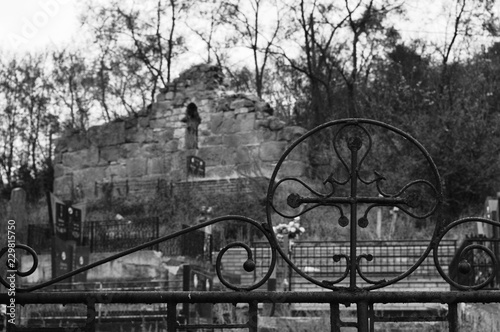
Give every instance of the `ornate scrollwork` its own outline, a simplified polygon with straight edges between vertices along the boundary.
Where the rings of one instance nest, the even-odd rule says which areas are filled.
[[[255,267],[255,260],[253,259],[251,249],[245,244],[240,242],[230,243],[220,251],[216,263],[216,271],[222,283],[232,290],[252,290],[261,286],[269,279],[276,264],[276,249],[277,245],[272,236],[266,224],[261,224],[249,218],[234,215],[224,216],[225,217],[216,218],[165,236],[159,238],[110,256],[106,258],[87,265],[75,270],[42,283],[28,287],[16,287],[16,292],[29,292],[44,288],[51,285],[98,266],[140,250],[147,248],[198,229],[218,223],[229,221],[236,221],[248,223],[260,230],[268,241],[271,252],[271,258],[269,267],[267,272],[261,280],[252,285],[246,286],[241,286],[233,285],[224,278],[221,271],[223,255],[231,248],[236,247],[243,247],[247,252],[248,258],[243,264],[244,271],[251,272]],[[25,250],[31,255],[33,262],[32,267],[27,271],[23,272],[18,270],[16,274],[21,277],[25,277],[34,273],[38,266],[38,254],[31,248],[22,244],[16,244],[15,247]],[[9,287],[9,283],[0,275],[0,281],[4,286]],[[0,258],[7,252],[8,247],[5,247],[0,250]]]
[[[418,260],[409,270],[390,280],[372,281],[360,269],[360,260],[364,259],[369,262],[375,258],[371,255],[357,255],[356,250],[357,227],[366,228],[369,224],[368,214],[373,208],[382,206],[397,207],[404,213],[413,218],[420,219],[426,218],[435,213],[442,200],[441,180],[434,162],[423,146],[408,134],[396,128],[377,121],[362,119],[347,119],[329,122],[314,129],[302,136],[287,149],[277,164],[273,173],[268,191],[267,212],[269,227],[272,228],[272,212],[276,213],[282,217],[293,218],[300,216],[320,206],[331,207],[339,214],[337,222],[342,227],[350,226],[350,255],[336,255],[339,261],[341,256],[346,259],[347,265],[345,273],[335,281],[319,281],[309,275],[296,266],[283,249],[278,247],[278,251],[283,258],[299,275],[320,286],[332,289],[339,289],[336,285],[350,275],[350,289],[357,289],[356,273],[369,285],[363,289],[381,288],[398,281],[410,274],[418,267],[431,251],[430,245]],[[428,165],[430,179],[421,179],[411,180],[394,193],[390,193],[383,188],[387,178],[378,171],[373,171],[374,177],[370,179],[362,176],[361,172],[375,144],[368,128],[370,126],[381,128],[402,137],[404,141],[414,146]],[[322,183],[326,188],[325,192],[317,190],[303,180],[291,177],[278,179],[278,174],[287,157],[300,144],[321,130],[336,129],[332,142],[334,156],[346,174],[345,178],[337,178],[333,170]],[[284,183],[298,185],[302,192],[291,191],[286,198],[286,205],[292,209],[292,213],[283,211],[276,199],[278,188],[284,187]],[[371,186],[377,194],[362,195],[358,189],[358,185]],[[350,193],[343,196],[336,195],[336,188],[344,187]],[[358,208],[362,206],[366,206],[358,219]],[[348,218],[346,211],[350,211]]]
[[[458,269],[458,273],[457,277],[469,275],[473,272],[472,264],[469,260],[469,257],[473,259],[473,250],[478,250],[486,255],[490,260],[490,264],[487,264],[489,269],[487,276],[471,275],[474,279],[472,285],[467,285],[461,284],[452,278],[449,274],[445,273],[443,268],[439,260],[439,246],[442,240],[450,230],[464,223],[473,223],[480,222],[492,225],[494,227],[500,227],[500,222],[482,218],[465,218],[453,222],[446,226],[434,240],[432,244],[433,246],[433,258],[437,269],[440,275],[451,285],[457,289],[464,290],[477,290],[486,287],[494,278],[497,274],[500,267],[498,260],[492,250],[483,244],[476,244],[472,243],[467,245],[459,250],[457,257],[459,257]]]

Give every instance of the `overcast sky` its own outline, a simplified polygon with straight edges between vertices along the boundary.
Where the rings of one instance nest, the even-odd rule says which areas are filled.
[[[33,50],[42,50],[47,47],[51,49],[55,45],[62,45],[71,41],[72,36],[75,36],[78,31],[78,15],[74,0],[2,0],[2,5],[0,12],[0,42],[2,49],[17,52],[23,52]]]
[[[36,51],[73,44],[80,36],[82,32],[79,28],[77,0],[2,0],[2,6],[0,12],[0,44],[2,49],[11,52],[17,52]],[[401,33],[404,38],[420,38],[435,41],[439,43],[444,42],[444,38],[451,34],[450,14],[454,15],[453,11],[456,0],[407,0],[405,4],[408,19],[396,22],[396,27]],[[479,44],[487,44],[492,41],[492,37],[477,37]],[[500,2],[495,9],[500,16]]]

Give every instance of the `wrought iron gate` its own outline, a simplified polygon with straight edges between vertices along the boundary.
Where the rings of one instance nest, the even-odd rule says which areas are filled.
[[[217,218],[166,236],[147,242],[38,285],[16,289],[15,305],[36,304],[84,304],[87,309],[87,319],[81,327],[48,328],[44,331],[96,331],[96,305],[115,303],[166,303],[165,316],[167,331],[203,329],[227,329],[245,328],[251,331],[258,331],[260,304],[273,303],[323,303],[329,305],[329,323],[331,331],[341,331],[343,327],[355,328],[359,331],[373,331],[377,322],[387,321],[387,317],[379,317],[373,305],[385,303],[441,303],[447,307],[447,315],[439,317],[418,317],[413,320],[431,319],[448,321],[449,331],[458,331],[459,324],[457,304],[463,302],[487,303],[500,301],[500,290],[482,290],[498,273],[498,261],[492,250],[478,242],[460,248],[458,270],[463,276],[474,272],[467,259],[472,251],[482,251],[489,259],[488,276],[474,283],[461,284],[449,276],[440,262],[439,247],[446,235],[457,226],[467,223],[481,222],[500,228],[500,222],[481,218],[465,218],[445,225],[437,222],[434,234],[424,252],[407,270],[389,278],[373,280],[363,271],[364,267],[378,257],[370,253],[358,253],[358,234],[369,225],[369,211],[376,207],[396,207],[410,218],[418,220],[434,217],[442,202],[442,180],[432,159],[423,146],[408,134],[392,126],[376,121],[364,119],[346,119],[326,123],[303,135],[288,148],[277,164],[271,177],[266,200],[267,222],[261,223],[243,216],[228,216]],[[44,288],[100,265],[182,235],[224,221],[246,223],[258,229],[266,240],[270,251],[269,269],[252,285],[236,285],[226,278],[221,270],[222,257],[233,248],[244,248],[248,257],[242,264],[246,271],[253,272],[257,263],[250,247],[246,243],[237,242],[227,245],[218,254],[215,267],[220,282],[232,291],[156,291],[122,292],[78,291],[62,293],[46,292]],[[296,265],[279,242],[273,229],[273,221],[277,215],[286,218],[295,218],[319,207],[329,208],[339,226],[349,228],[349,254],[336,254],[329,258],[336,264],[343,264],[343,272],[326,279],[319,279]],[[183,324],[179,321],[177,305],[185,303],[248,303],[247,322],[216,324]],[[440,276],[456,291],[425,292],[391,291],[386,288],[410,276],[427,257],[431,257]],[[400,183],[384,176],[378,171],[367,173],[366,168],[378,163],[378,157],[394,167],[404,167],[394,162],[383,147],[390,143],[393,149],[406,153],[410,147],[415,149],[408,157],[419,166],[421,178]],[[295,292],[273,292],[257,290],[271,278],[279,255],[297,273],[307,281],[323,289],[323,291]],[[308,182],[311,177],[296,177],[280,176],[282,168],[292,170],[303,167],[296,151],[308,148],[323,161],[322,168],[327,169],[321,189]],[[17,243],[14,248],[28,252],[33,257],[33,267],[28,271],[16,271],[17,277],[24,277],[34,272],[38,264],[37,254],[31,247]],[[340,318],[340,307],[355,305],[356,316],[354,321],[345,321]],[[9,304],[12,296],[0,293],[0,303]],[[320,140],[327,151],[314,151]],[[10,326],[13,331],[32,331],[28,328]],[[1,281],[8,289],[10,283],[2,277]],[[0,252],[1,256],[7,252],[7,246]],[[402,174],[392,170],[390,174]]]

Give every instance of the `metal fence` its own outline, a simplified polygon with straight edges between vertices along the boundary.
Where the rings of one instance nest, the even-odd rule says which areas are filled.
[[[161,220],[157,217],[150,217],[146,218],[125,220],[112,220],[90,221],[84,227],[83,245],[89,246],[91,253],[100,252],[117,252],[128,249],[160,237],[161,229],[169,229],[166,225],[162,225]],[[210,261],[212,248],[212,236],[202,231],[194,231],[177,238],[154,245],[150,249],[161,251],[164,255],[175,256],[186,256],[194,258],[201,258]],[[38,225],[30,224],[28,227],[28,245],[40,253],[46,254],[51,252],[52,244],[52,237],[49,225]]]
[[[458,249],[454,258],[450,263],[450,277],[460,284],[471,285],[483,282],[487,279],[489,275],[494,274],[494,276],[485,288],[488,289],[500,289],[500,269],[495,269],[495,260],[500,262],[500,239],[489,238],[482,236],[470,236],[466,238]],[[483,246],[482,250],[467,250],[476,246]],[[461,266],[465,260],[469,266]],[[469,271],[469,273],[461,273],[464,269]]]
[[[429,241],[417,240],[394,240],[390,241],[358,241],[358,250],[363,253],[370,253],[372,260],[363,262],[360,266],[365,276],[376,279],[391,278],[410,269],[426,250],[429,245]],[[349,241],[293,241],[289,248],[288,255],[291,261],[300,269],[307,272],[316,278],[338,278],[344,273],[346,266],[346,260],[340,259],[336,262],[335,257],[349,256]],[[253,249],[257,264],[255,275],[259,275],[270,266],[271,258],[267,243],[263,242],[253,242]],[[427,257],[412,275],[423,283],[432,278],[441,278],[435,267],[431,257]],[[456,253],[457,247],[456,240],[442,240],[439,249],[439,256],[444,267],[450,264]],[[286,269],[281,277],[287,279],[289,283],[288,290],[299,290],[309,283],[295,273],[293,269]]]
[[[257,332],[265,314],[258,315],[262,304],[275,305],[285,303],[327,304],[330,312],[315,330],[338,332],[347,328],[361,332],[374,332],[377,325],[389,321],[405,322],[444,321],[448,324],[439,330],[459,331],[461,315],[459,303],[500,303],[500,290],[484,290],[492,281],[499,268],[495,253],[484,242],[467,244],[459,250],[457,273],[474,276],[472,285],[450,277],[445,247],[450,247],[446,240],[452,231],[471,223],[485,223],[500,229],[500,222],[482,218],[464,218],[448,223],[437,222],[433,235],[425,249],[416,246],[422,253],[406,272],[401,273],[410,263],[404,255],[414,255],[401,246],[388,243],[379,251],[363,252],[369,248],[357,237],[369,224],[367,217],[371,209],[380,206],[397,208],[409,217],[421,220],[434,216],[443,203],[443,181],[434,162],[423,146],[408,134],[395,127],[370,119],[344,119],[325,123],[306,133],[290,145],[278,161],[270,179],[266,200],[267,222],[263,223],[243,216],[229,216],[219,217],[155,239],[89,264],[61,276],[26,287],[16,287],[15,297],[6,293],[0,294],[0,303],[18,307],[31,304],[41,306],[78,304],[85,308],[87,318],[77,327],[40,328],[20,327],[9,323],[8,329],[15,331],[96,331],[100,328],[97,313],[99,306],[121,303],[130,305],[143,304],[145,308],[160,303],[164,311],[163,329],[169,332],[192,330],[246,329],[252,332]],[[267,242],[271,258],[266,272],[252,284],[234,284],[222,274],[222,258],[227,251],[235,247],[244,249],[248,255],[240,262],[246,273],[252,273],[257,266],[253,251],[248,244],[241,242],[230,243],[220,250],[215,265],[215,271],[221,284],[226,287],[228,291],[203,291],[204,279],[198,278],[194,281],[195,289],[186,291],[107,291],[43,292],[46,288],[84,272],[143,249],[149,248],[213,225],[226,222],[245,223],[257,230]],[[277,234],[273,230],[277,215],[292,220],[317,207],[322,207],[341,217],[337,218],[338,227],[348,227],[350,238],[347,251],[345,244],[339,245],[334,252],[312,246],[294,254],[293,247],[290,254],[278,242]],[[310,178],[288,177],[279,171],[296,167],[296,147],[306,141],[301,147],[306,146],[313,134],[318,139],[330,138],[327,150],[344,171],[337,177],[334,169],[328,171],[323,180],[328,192],[314,190]],[[394,174],[369,165],[369,155],[380,154],[380,160],[387,160],[383,154],[387,140],[381,140],[381,130],[386,131],[389,140],[398,139],[397,151],[417,150],[411,157],[424,161],[419,167],[419,174],[424,174],[425,178],[410,177],[391,190],[384,185]],[[178,320],[185,305],[202,304],[244,304],[245,317],[244,321],[191,322]],[[259,290],[275,273],[278,256],[299,275],[324,291],[287,292],[268,292]],[[432,258],[434,267],[444,281],[457,290],[426,291],[393,290],[388,288],[421,272],[432,273],[425,268],[425,261]],[[444,313],[439,317],[425,314],[397,317],[379,316],[376,305],[428,303],[441,305]],[[7,279],[0,275],[0,282],[8,288],[19,278],[29,276],[36,271],[38,258],[36,253],[26,245],[16,243],[14,247],[28,252],[32,257],[33,265],[29,271],[9,271]],[[326,280],[314,270],[310,258],[317,250],[319,257],[332,263],[325,272],[334,274],[337,262],[343,266],[343,272],[338,278]],[[490,257],[492,265],[485,279],[476,277],[475,272],[483,272],[484,257]],[[340,307],[354,307],[355,314],[347,319],[340,315]],[[380,276],[389,275],[383,279],[370,279],[364,271]],[[0,253],[0,257],[12,248],[4,247]],[[476,251],[482,252],[481,259],[476,261]],[[12,309],[8,307],[7,315],[12,314]],[[362,191],[357,186],[371,189]],[[381,263],[371,265],[379,258]],[[392,272],[400,275],[391,277]],[[284,188],[281,195],[278,188]]]
[[[114,220],[94,221],[88,222],[88,239],[91,252],[112,252],[124,250],[151,240],[159,237],[160,220],[156,217],[126,220]],[[158,245],[153,249],[158,250]]]

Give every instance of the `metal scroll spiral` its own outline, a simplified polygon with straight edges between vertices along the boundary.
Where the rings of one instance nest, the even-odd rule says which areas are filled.
[[[500,267],[498,260],[494,252],[483,243],[471,243],[462,248],[456,255],[458,258],[458,272],[457,277],[460,273],[463,277],[469,275],[473,277],[477,277],[477,275],[470,275],[473,271],[472,263],[469,259],[473,254],[473,250],[478,250],[486,255],[490,260],[488,275],[479,280],[475,280],[473,285],[464,285],[452,279],[449,272],[446,274],[439,260],[439,246],[441,241],[448,232],[459,225],[467,223],[475,223],[480,222],[489,224],[500,229],[500,222],[488,219],[471,217],[472,218],[466,218],[455,221],[446,226],[435,238],[432,245],[433,247],[433,257],[435,265],[440,275],[453,287],[460,290],[476,290],[481,289],[489,285],[498,274],[498,271]]]
[[[75,270],[42,283],[28,287],[16,287],[16,293],[29,292],[44,288],[51,285],[98,266],[140,250],[153,246],[157,244],[196,230],[211,225],[222,222],[235,221],[248,223],[260,230],[268,241],[270,248],[271,258],[268,270],[261,280],[247,286],[235,285],[225,279],[222,270],[222,256],[230,249],[236,247],[240,247],[245,249],[247,253],[247,260],[242,263],[245,271],[250,272],[254,270],[256,265],[250,248],[245,244],[241,242],[230,243],[220,251],[217,257],[215,269],[220,281],[228,288],[238,291],[246,291],[255,289],[263,285],[270,277],[275,266],[277,257],[276,252],[277,245],[272,236],[266,224],[261,224],[256,221],[246,217],[234,215],[219,217],[182,230],[159,238],[110,256],[106,258],[87,265]],[[17,270],[16,274],[21,277],[26,277],[34,273],[38,266],[38,256],[34,249],[28,246],[21,244],[16,244],[15,248],[21,249],[27,251],[33,259],[33,263],[28,271],[24,271]],[[0,282],[9,289],[9,282],[0,275]],[[0,250],[0,258],[8,251],[8,247],[5,247]]]
[[[441,179],[436,166],[429,154],[421,144],[408,134],[396,128],[381,122],[365,119],[345,119],[326,123],[310,131],[301,137],[288,148],[278,162],[270,181],[267,199],[267,215],[269,227],[272,228],[272,212],[286,218],[294,218],[302,215],[313,209],[322,206],[330,207],[339,212],[338,224],[342,227],[351,226],[350,255],[338,254],[332,257],[335,263],[345,260],[346,268],[343,274],[337,280],[318,280],[304,272],[292,262],[282,248],[278,247],[278,251],[285,261],[300,275],[306,279],[324,288],[335,290],[343,288],[336,285],[350,276],[350,283],[349,290],[360,289],[356,284],[357,275],[370,285],[361,288],[368,290],[380,288],[394,283],[406,277],[421,265],[432,249],[431,243],[419,259],[405,272],[389,280],[370,280],[363,272],[361,268],[361,259],[369,262],[376,258],[370,254],[356,254],[356,227],[365,228],[369,225],[368,212],[375,207],[382,206],[397,207],[409,216],[418,219],[426,218],[435,213],[442,201]],[[419,179],[411,181],[402,186],[400,190],[394,193],[388,193],[383,188],[386,177],[374,170],[372,179],[367,179],[360,175],[365,160],[372,150],[373,141],[367,126],[380,127],[401,137],[417,149],[426,162],[430,171],[430,181],[425,179]],[[314,189],[303,180],[295,177],[286,177],[278,180],[278,173],[287,158],[297,146],[313,135],[331,127],[336,129],[332,142],[334,154],[347,174],[346,178],[340,179],[335,177],[333,170],[323,183],[326,189],[322,192]],[[293,209],[299,209],[292,213],[286,213],[277,208],[274,199],[278,188],[288,181],[300,185],[309,193],[306,197],[294,192],[289,193],[286,204]],[[371,197],[363,197],[357,190],[357,184],[375,187],[378,195]],[[350,185],[350,195],[335,197],[335,187],[341,187]],[[425,188],[430,195],[430,202],[425,202],[416,187]],[[367,207],[358,219],[357,204]],[[345,159],[342,152],[350,153],[350,160]],[[347,130],[355,131],[355,135],[348,135]],[[345,141],[344,151],[339,145]],[[350,219],[345,209],[345,205],[350,213]],[[425,208],[423,203],[430,203]]]

